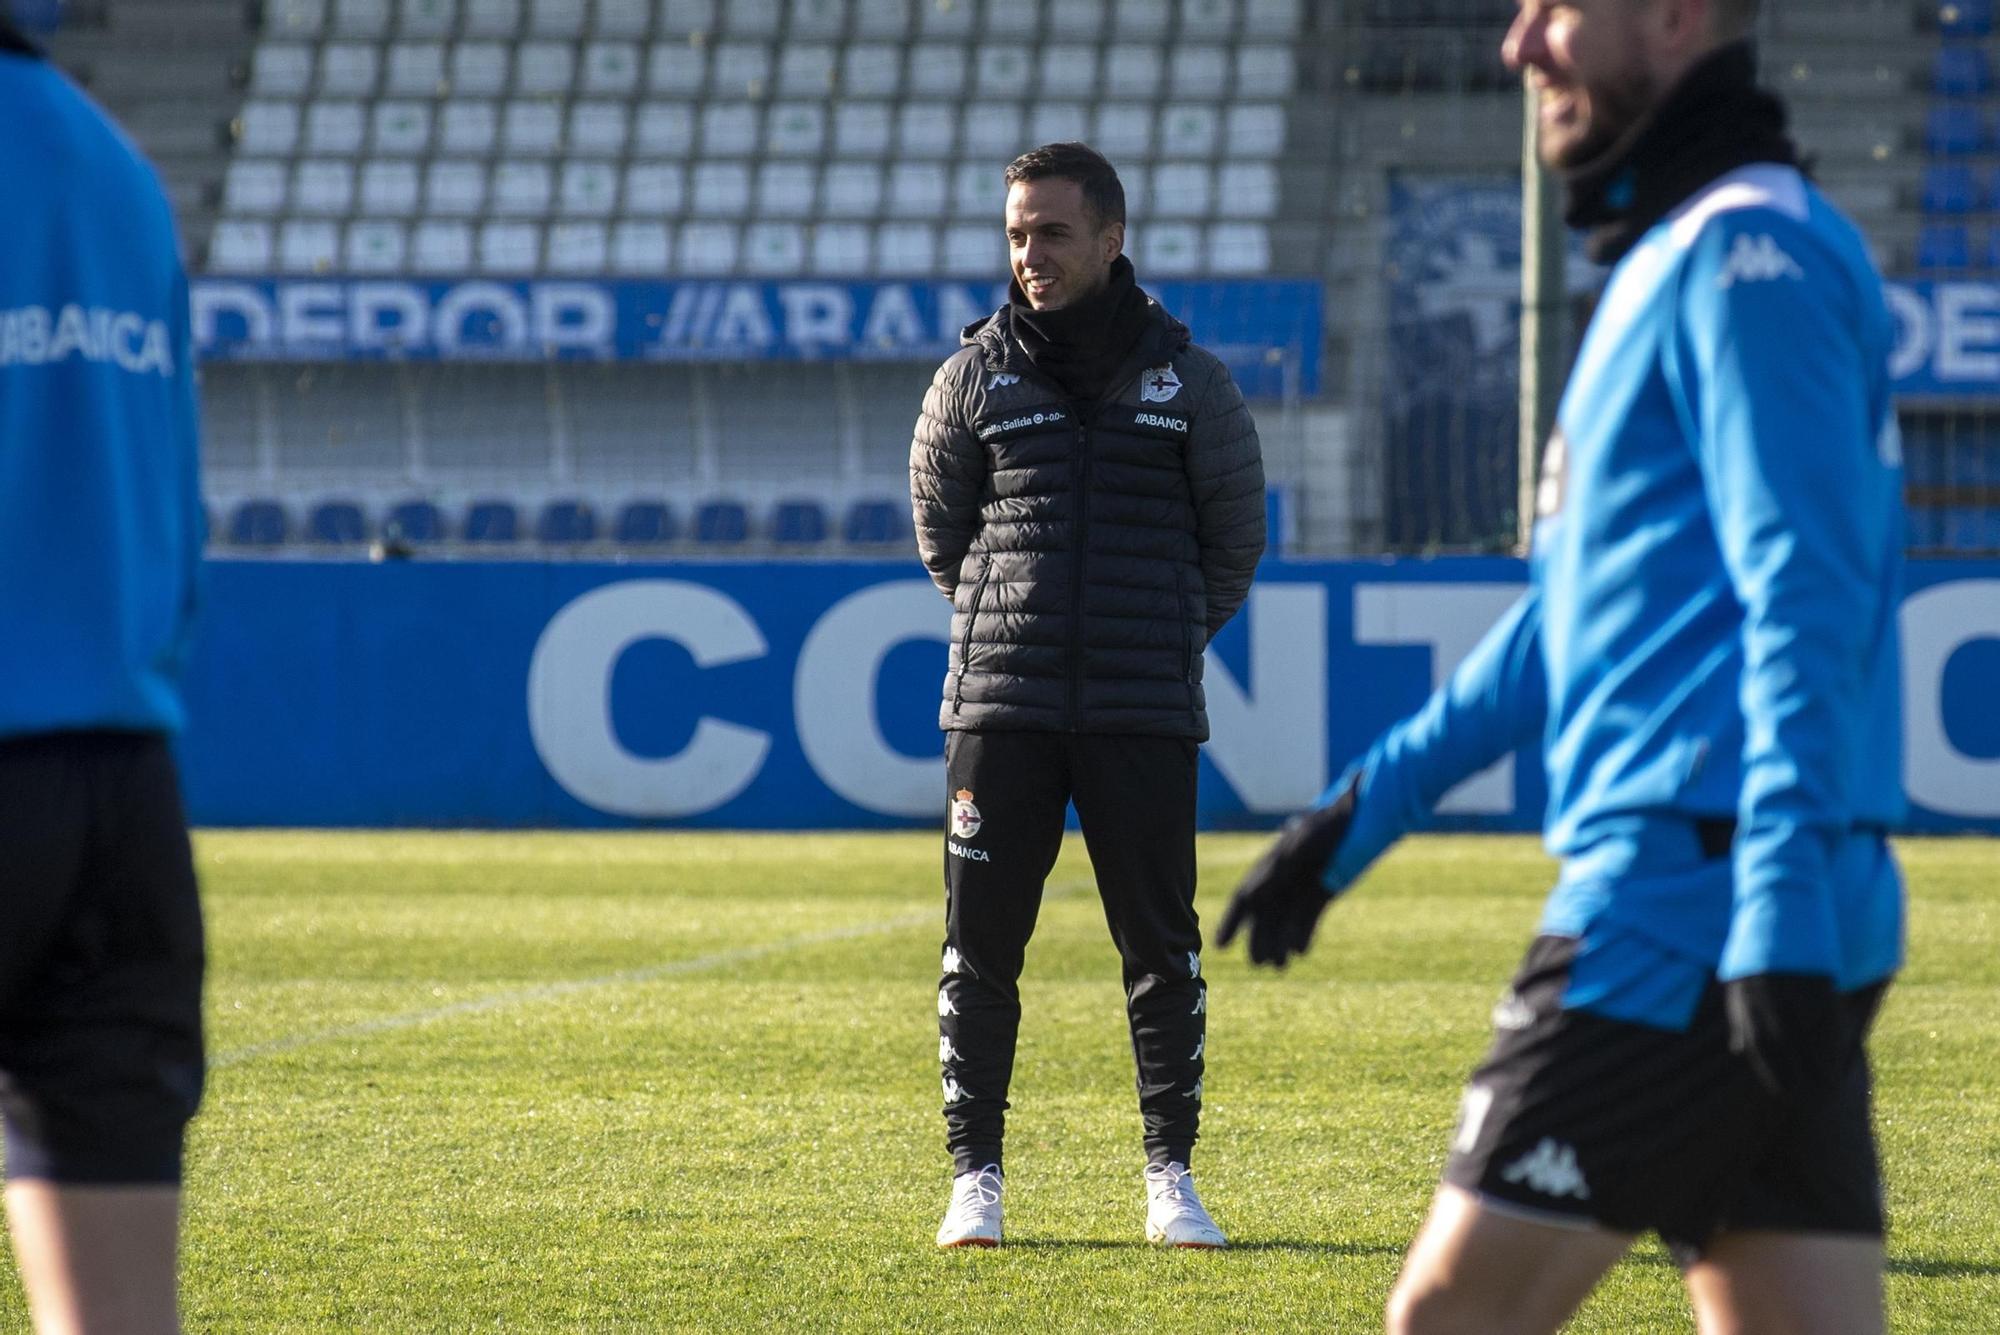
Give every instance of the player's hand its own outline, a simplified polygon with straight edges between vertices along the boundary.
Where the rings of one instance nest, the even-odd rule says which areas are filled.
[[[1333,897],[1324,881],[1325,872],[1352,822],[1358,781],[1351,781],[1331,804],[1293,817],[1235,890],[1219,929],[1217,943],[1224,948],[1247,926],[1247,952],[1252,962],[1283,967],[1291,957],[1306,952],[1319,919]]]
[[[1767,973],[1732,980],[1722,984],[1731,1051],[1746,1058],[1758,1080],[1772,1095],[1793,1105],[1813,1101],[1831,1092],[1852,1058],[1853,1051],[1846,1017],[1830,976],[1793,973]]]

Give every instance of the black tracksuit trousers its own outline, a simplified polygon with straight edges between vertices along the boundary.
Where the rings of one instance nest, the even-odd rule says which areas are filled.
[[[1148,1161],[1186,1163],[1197,1136],[1204,1069],[1206,986],[1200,975],[1194,837],[1198,747],[1192,740],[1152,736],[954,731],[947,738],[946,934],[938,1005],[947,1143],[959,1173],[1002,1162],[1004,1120],[1020,1015],[1017,983],[1047,877],[1061,846],[1067,805],[1075,805],[1113,940],[1121,957]]]

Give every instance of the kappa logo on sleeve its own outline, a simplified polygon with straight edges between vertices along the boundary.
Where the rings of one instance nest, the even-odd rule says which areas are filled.
[[[987,382],[986,389],[991,390],[1018,385],[1021,380],[1020,375],[1000,372],[994,372]]]
[[[1767,282],[1782,279],[1802,280],[1806,274],[1794,258],[1781,248],[1774,236],[1765,232],[1754,238],[1746,234],[1739,234],[1716,279],[1717,289],[1728,290],[1739,283]]]

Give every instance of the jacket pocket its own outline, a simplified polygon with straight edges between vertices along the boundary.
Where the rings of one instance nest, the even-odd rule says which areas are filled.
[[[954,680],[952,708],[954,714],[959,713],[963,694],[963,680],[969,665],[969,656],[976,619],[991,572],[991,556],[982,561],[981,573],[967,610],[964,630],[961,637],[959,658]]]
[[[1182,667],[1190,711],[1196,709],[1195,685],[1193,678],[1195,655],[1194,635],[1189,613],[1184,572],[1177,564],[1175,568],[1176,590],[1176,612],[1181,628],[1183,643]]]

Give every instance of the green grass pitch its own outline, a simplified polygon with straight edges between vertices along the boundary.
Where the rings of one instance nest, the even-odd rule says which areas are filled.
[[[346,834],[206,833],[197,838],[211,931],[209,1096],[191,1137],[185,1267],[186,1312],[193,1331],[1364,1331],[1378,1329],[1382,1302],[1439,1172],[1461,1081],[1486,1042],[1489,1008],[1530,934],[1551,867],[1528,839],[1426,838],[1400,848],[1324,920],[1315,953],[1283,975],[1249,971],[1239,951],[1208,954],[1212,1006],[1205,1134],[1195,1162],[1206,1200],[1237,1245],[1224,1254],[1158,1252],[1142,1243],[1141,1155],[1116,961],[1076,838],[1053,875],[1023,984],[1026,1011],[1010,1123],[1007,1248],[939,1254],[930,1241],[946,1197],[933,1010],[941,926],[940,852],[936,836]],[[1913,901],[1911,959],[1878,1028],[1879,1116],[1893,1216],[1890,1293],[1896,1331],[2000,1331],[2000,842],[1915,840],[1902,845]],[[1674,1269],[1647,1243],[1609,1277],[1573,1329],[1622,1333],[1689,1328]],[[1202,840],[1202,905],[1209,923],[1262,839],[1219,835]],[[26,1325],[11,1266],[0,1279],[0,1331]]]

